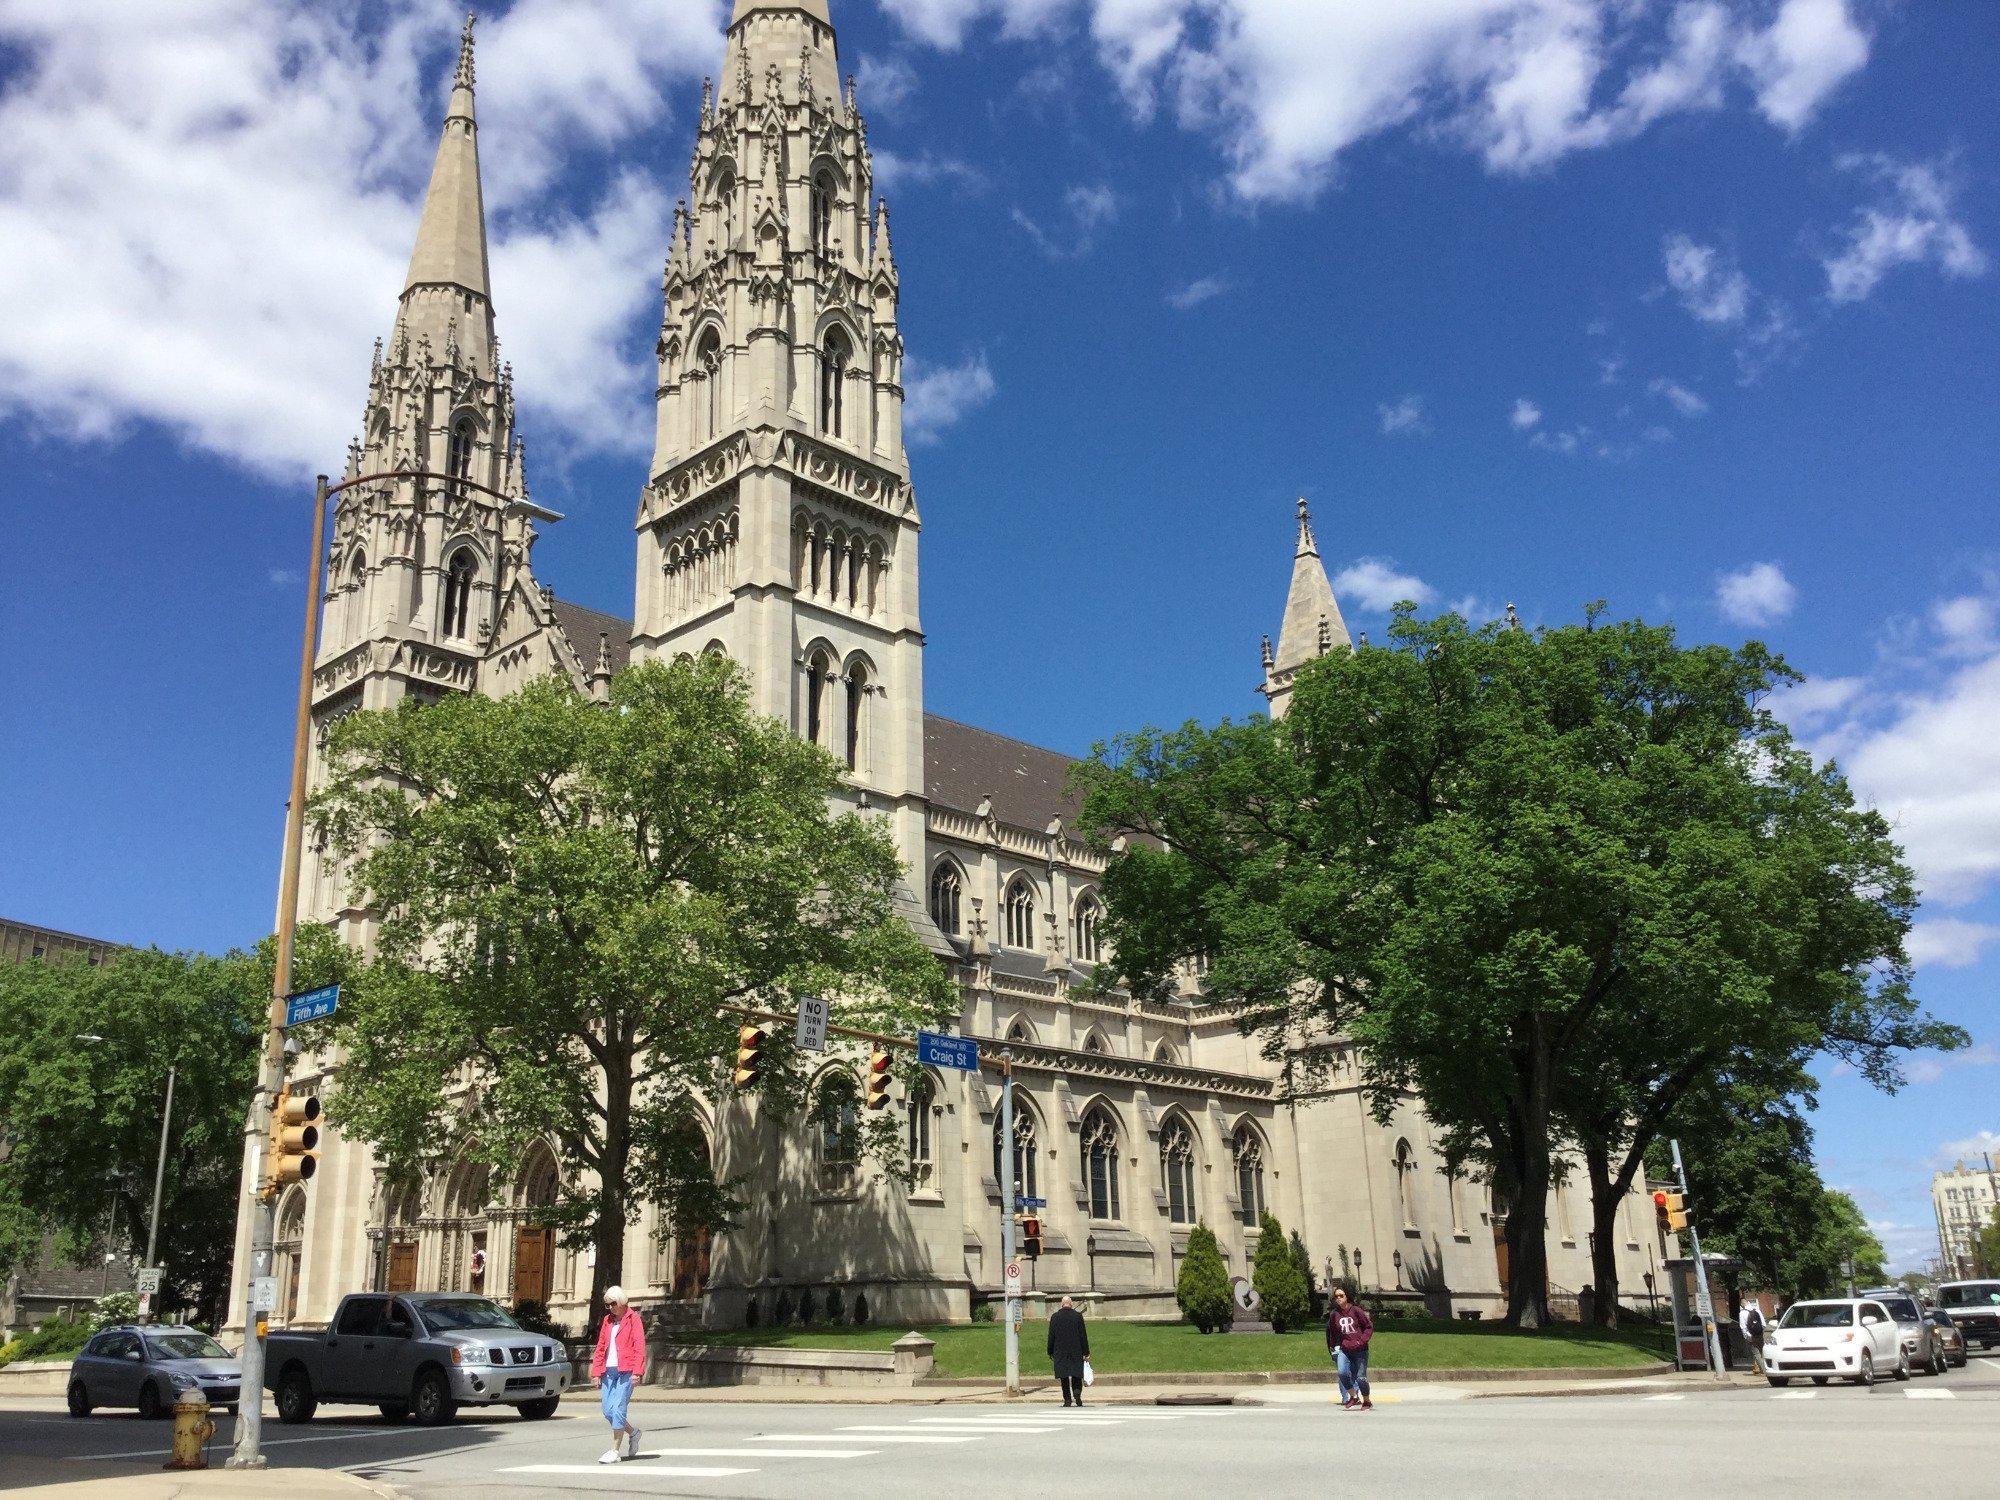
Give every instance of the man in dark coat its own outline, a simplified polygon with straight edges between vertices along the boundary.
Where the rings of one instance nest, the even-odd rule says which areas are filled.
[[[1084,1318],[1076,1309],[1070,1296],[1064,1295],[1058,1310],[1049,1319],[1047,1335],[1047,1352],[1061,1386],[1064,1407],[1081,1406],[1085,1363],[1089,1356],[1089,1340]]]

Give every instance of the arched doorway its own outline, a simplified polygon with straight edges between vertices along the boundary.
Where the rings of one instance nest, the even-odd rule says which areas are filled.
[[[294,1185],[288,1193],[279,1210],[274,1251],[279,1292],[277,1321],[288,1324],[297,1314],[306,1203],[304,1190]]]
[[[677,1300],[692,1300],[701,1297],[710,1274],[713,1233],[707,1224],[684,1227],[675,1226],[674,1255],[668,1296]],[[711,1147],[706,1133],[696,1122],[688,1121],[681,1130],[681,1150],[676,1152],[677,1160],[687,1163],[690,1171],[713,1173]]]
[[[453,1172],[445,1193],[444,1264],[440,1280],[445,1289],[482,1293],[486,1291],[487,1239],[487,1208],[490,1169],[482,1163],[461,1163]]]
[[[413,1182],[389,1188],[385,1214],[383,1290],[391,1293],[416,1291],[418,1255],[418,1222],[421,1190],[419,1184]]]
[[[516,1304],[532,1302],[548,1304],[554,1283],[555,1234],[535,1211],[554,1206],[560,1179],[553,1153],[544,1145],[538,1145],[530,1152],[521,1175],[517,1204],[522,1213],[515,1237],[513,1264],[513,1298]]]

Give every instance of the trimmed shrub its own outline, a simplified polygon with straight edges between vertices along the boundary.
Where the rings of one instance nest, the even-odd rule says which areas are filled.
[[[1185,1318],[1205,1334],[1229,1328],[1233,1322],[1235,1307],[1226,1273],[1215,1237],[1205,1225],[1197,1223],[1190,1233],[1187,1249],[1182,1261],[1176,1284],[1176,1298]]]
[[[47,1319],[35,1329],[22,1335],[9,1346],[14,1352],[11,1358],[16,1360],[59,1359],[74,1354],[84,1346],[97,1330],[90,1317],[64,1314]]]
[[[844,1322],[846,1317],[844,1297],[840,1288],[836,1286],[829,1289],[825,1299],[824,1316],[827,1323],[837,1325]]]
[[[852,1315],[852,1321],[857,1326],[866,1326],[869,1321],[869,1309],[865,1291],[856,1294]]]
[[[568,1338],[567,1330],[553,1320],[547,1302],[532,1300],[518,1302],[509,1313],[525,1331],[556,1338]]]
[[[89,1318],[93,1331],[116,1325],[135,1322],[138,1314],[138,1298],[136,1292],[119,1292],[105,1295],[95,1301]]]
[[[983,1302],[973,1306],[971,1310],[970,1321],[977,1324],[990,1324],[996,1322],[996,1312],[993,1302]]]
[[[1262,1216],[1260,1237],[1253,1264],[1252,1283],[1257,1294],[1261,1310],[1276,1332],[1283,1333],[1305,1326],[1310,1320],[1310,1295],[1307,1283],[1294,1262],[1282,1228],[1273,1216],[1267,1213]]]
[[[817,1311],[815,1298],[811,1288],[801,1290],[798,1300],[796,1311],[796,1319],[800,1327],[810,1327]]]

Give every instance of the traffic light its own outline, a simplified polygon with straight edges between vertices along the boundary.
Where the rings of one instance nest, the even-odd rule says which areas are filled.
[[[1031,1214],[1023,1217],[1021,1226],[1022,1232],[1021,1252],[1029,1261],[1038,1260],[1042,1250],[1042,1230],[1040,1221],[1037,1216]]]
[[[1659,1228],[1667,1232],[1678,1233],[1686,1229],[1689,1223],[1685,1195],[1677,1192],[1656,1191],[1653,1196]]]
[[[319,1136],[317,1121],[321,1113],[320,1100],[313,1094],[294,1094],[288,1085],[281,1089],[271,1111],[269,1147],[264,1196],[272,1196],[290,1184],[310,1180],[316,1171]]]
[[[761,1027],[747,1025],[740,1028],[734,1080],[735,1089],[742,1090],[752,1088],[759,1082],[762,1064],[762,1051],[768,1039],[765,1031]]]
[[[868,1067],[865,1100],[865,1107],[870,1111],[880,1111],[888,1105],[891,1079],[891,1056],[885,1048],[877,1048],[872,1053]]]

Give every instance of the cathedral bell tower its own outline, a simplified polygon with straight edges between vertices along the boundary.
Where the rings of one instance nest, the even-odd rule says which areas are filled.
[[[918,610],[918,519],[903,440],[902,340],[897,321],[899,287],[885,202],[872,201],[872,161],[851,78],[843,90],[827,0],[736,0],[721,87],[704,83],[689,199],[677,211],[666,267],[658,359],[656,453],[638,511],[635,656],[724,651],[746,668],[754,706],[845,760],[857,802],[889,814],[907,865],[920,869],[923,844],[922,638]]]

